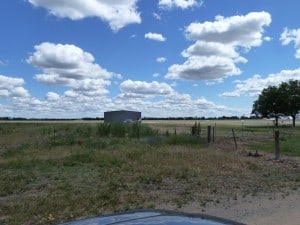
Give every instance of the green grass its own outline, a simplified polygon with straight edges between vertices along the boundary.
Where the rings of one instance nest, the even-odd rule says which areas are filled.
[[[131,125],[125,126],[116,124],[114,128],[102,124],[50,123],[1,123],[0,131],[0,224],[53,224],[78,218],[94,216],[105,213],[132,209],[151,208],[158,206],[171,206],[179,208],[192,201],[197,202],[201,208],[210,202],[219,202],[223,197],[235,199],[237,194],[243,195],[254,194],[265,191],[277,191],[289,189],[296,189],[300,187],[299,168],[284,166],[268,161],[263,161],[241,156],[233,151],[222,151],[206,144],[204,139],[179,132],[179,125],[176,135],[172,132],[166,137],[163,132],[156,132],[161,127],[154,127]]]
[[[280,154],[283,155],[296,157],[300,157],[300,130],[297,126],[296,128],[280,128],[279,130],[280,138],[279,137]],[[271,153],[275,153],[275,141],[273,136],[272,136],[267,140],[249,143],[249,145],[250,149],[255,150]],[[259,128],[256,128],[260,134],[261,137],[264,133]],[[267,131],[264,132],[267,133]]]
[[[299,138],[295,137],[290,137],[292,138],[284,138],[280,140],[280,154],[283,155],[289,156],[300,157],[300,142]],[[274,153],[275,151],[275,145],[274,141],[268,141],[270,142],[258,143],[254,143],[249,145],[251,149],[261,151],[270,153]]]

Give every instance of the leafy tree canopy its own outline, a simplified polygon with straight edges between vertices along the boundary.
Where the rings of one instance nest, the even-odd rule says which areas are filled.
[[[263,89],[262,93],[259,96],[257,100],[253,103],[252,113],[258,115],[265,117],[275,117],[276,125],[278,127],[278,118],[283,115],[292,116],[293,120],[293,126],[295,126],[295,122],[296,116],[300,110],[300,81],[296,80],[290,80],[289,82],[285,82],[281,83],[278,87],[276,86],[270,86],[267,88]]]

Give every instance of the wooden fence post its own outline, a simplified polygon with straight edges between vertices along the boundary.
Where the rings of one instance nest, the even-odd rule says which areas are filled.
[[[235,149],[237,149],[237,143],[235,133],[233,128],[232,131],[232,132],[235,144]]]
[[[212,127],[212,138],[213,140],[211,141],[215,142],[215,127]]]
[[[53,133],[53,137],[55,143],[56,141],[56,129],[54,128]]]
[[[215,134],[214,132],[215,136],[215,140],[216,140],[217,134],[217,126],[216,128],[217,124],[215,122]]]
[[[207,136],[207,140],[209,144],[211,141],[211,126],[208,126]]]
[[[275,159],[278,160],[279,160],[280,156],[280,152],[279,137],[279,131],[277,131],[279,130],[275,131]]]

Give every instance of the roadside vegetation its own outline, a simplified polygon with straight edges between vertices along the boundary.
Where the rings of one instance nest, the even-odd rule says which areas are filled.
[[[106,213],[133,209],[152,208],[179,209],[192,201],[205,211],[206,204],[216,204],[227,199],[235,199],[264,192],[281,192],[288,195],[289,190],[300,190],[300,169],[297,163],[285,163],[261,158],[247,157],[246,152],[253,149],[270,151],[267,142],[250,142],[250,138],[271,135],[272,128],[261,127],[233,126],[237,130],[239,149],[235,150],[230,131],[232,126],[226,125],[217,125],[217,138],[215,143],[207,144],[205,134],[206,124],[193,122],[189,124],[179,123],[124,124],[84,123],[30,123],[14,122],[0,124],[0,224],[56,224],[60,222],[99,215]],[[282,136],[284,142],[291,143],[291,147],[283,152],[293,156],[300,156],[299,143],[299,128],[293,128],[296,138],[292,135]],[[194,125],[195,133],[191,134]]]
[[[280,147],[280,154],[284,156],[291,156],[300,158],[300,129],[299,127],[295,128],[287,127],[282,127],[278,129],[275,129],[279,131],[280,135],[279,143]],[[275,128],[273,131],[269,129],[270,130],[263,133],[267,136],[262,136],[262,132],[261,135],[261,139],[257,138],[249,142],[248,146],[253,150],[270,153],[270,154],[274,153],[274,134]],[[259,130],[259,128],[255,130]]]

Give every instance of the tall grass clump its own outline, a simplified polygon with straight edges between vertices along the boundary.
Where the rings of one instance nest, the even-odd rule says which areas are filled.
[[[139,127],[137,127],[139,131],[139,137],[146,137],[153,136],[157,135],[157,130],[156,130],[149,126],[142,124],[135,124]],[[134,123],[133,126],[135,126]],[[135,127],[134,129],[136,129]]]
[[[97,129],[97,133],[99,137],[107,137],[126,138],[124,137],[133,138],[138,138],[148,136],[152,136],[156,134],[157,132],[152,128],[146,125],[137,123],[126,124],[122,123],[110,123],[112,124],[106,123],[101,123],[103,124],[99,124]]]
[[[80,126],[76,128],[75,133],[79,135],[80,137],[85,138],[91,137],[93,133],[93,130],[91,126]]]
[[[182,134],[178,135],[169,135],[167,139],[166,138],[166,143],[170,145],[201,145],[203,142],[200,138],[196,136],[192,136],[187,134]]]
[[[99,124],[97,128],[97,132],[98,136],[103,137],[108,137],[110,134],[110,124],[108,123],[103,123]]]
[[[199,123],[195,122],[195,123],[191,128],[191,134],[194,136],[200,136],[201,130],[201,125],[199,121]]]
[[[114,137],[122,138],[126,137],[126,132],[127,124],[117,123],[112,123],[111,126],[111,136]]]

